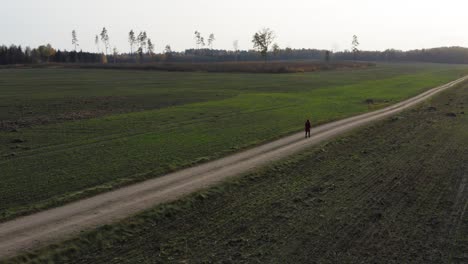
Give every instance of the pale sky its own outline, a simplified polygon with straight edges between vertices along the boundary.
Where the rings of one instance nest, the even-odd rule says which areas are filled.
[[[240,0],[236,1],[220,0],[81,0],[74,1],[63,0],[0,0],[0,44],[18,44],[35,47],[41,44],[51,43],[56,48],[71,50],[71,30],[76,29],[82,50],[95,51],[94,36],[99,33],[104,26],[108,29],[111,45],[116,47],[121,52],[129,52],[129,47],[127,39],[129,30],[139,31],[145,30],[154,43],[158,52],[162,51],[166,44],[170,44],[174,50],[180,51],[195,46],[194,31],[198,30],[207,38],[210,33],[214,33],[216,38],[213,48],[232,49],[233,40],[238,40],[240,49],[250,49],[252,35],[261,28],[268,27],[275,31],[279,47],[328,49],[339,50],[350,49],[352,34],[358,35],[363,50],[381,50],[393,48],[406,50],[444,46],[468,46],[468,0],[290,0],[286,1],[272,0]]]

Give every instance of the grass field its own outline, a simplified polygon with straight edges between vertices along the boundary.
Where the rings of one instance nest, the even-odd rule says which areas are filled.
[[[58,263],[225,263],[423,263],[466,263],[468,250],[466,206],[468,202],[468,116],[465,112],[468,104],[468,83],[450,90],[416,108],[307,151],[292,158],[210,190],[152,210],[118,224],[84,234],[79,238],[14,260],[13,262],[54,260]]]
[[[426,64],[404,64],[400,65],[382,65],[374,68],[298,74],[224,74],[151,72],[135,71],[48,69],[5,69],[0,71],[0,118],[2,126],[0,133],[0,221],[74,200],[123,185],[157,176],[176,169],[212,159],[300,130],[306,117],[315,125],[385,106],[414,95],[424,90],[455,79],[468,72],[468,67]],[[370,107],[364,102],[370,98],[376,103]]]

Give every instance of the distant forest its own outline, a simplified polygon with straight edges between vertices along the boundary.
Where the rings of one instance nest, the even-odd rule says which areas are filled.
[[[130,53],[104,55],[103,53],[96,53],[77,51],[56,50],[50,45],[43,45],[37,48],[32,49],[28,47],[24,48],[20,46],[13,45],[9,46],[2,45],[0,48],[0,65],[17,64],[61,63],[143,63],[166,62],[216,62],[239,61],[258,61],[266,59],[255,50],[241,51],[220,50],[212,49],[188,49],[183,52],[176,52],[168,50],[162,53],[128,54]],[[312,60],[335,61],[351,61],[355,60],[359,61],[394,62],[426,62],[441,63],[468,64],[468,48],[458,47],[443,47],[438,48],[404,51],[390,49],[383,51],[360,51],[357,53],[349,51],[337,52],[333,53],[327,50],[307,49],[293,49],[289,48],[269,51],[266,57],[269,60]]]

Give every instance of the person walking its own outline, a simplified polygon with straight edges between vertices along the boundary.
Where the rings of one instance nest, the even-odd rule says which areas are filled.
[[[305,138],[307,138],[311,136],[310,133],[311,128],[311,124],[309,120],[307,120],[305,124]]]

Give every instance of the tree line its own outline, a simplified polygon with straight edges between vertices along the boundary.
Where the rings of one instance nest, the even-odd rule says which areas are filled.
[[[332,60],[341,61],[351,60],[372,61],[407,62],[414,61],[444,63],[468,63],[468,49],[460,47],[446,47],[405,51],[390,49],[383,51],[359,51],[359,41],[357,35],[353,35],[350,50],[335,52],[329,50],[281,48],[275,43],[276,35],[271,29],[265,28],[256,32],[252,37],[252,50],[239,50],[238,41],[234,41],[232,50],[214,49],[215,36],[212,32],[206,39],[200,31],[194,31],[194,48],[188,49],[182,52],[173,52],[170,45],[165,45],[164,51],[159,53],[155,52],[155,44],[144,30],[138,33],[132,30],[128,32],[129,53],[120,53],[114,45],[112,49],[111,39],[105,26],[100,33],[95,35],[96,52],[89,52],[77,51],[80,44],[76,30],[71,31],[71,40],[74,50],[70,51],[64,50],[57,50],[48,44],[34,48],[12,45],[8,46],[0,45],[0,65],[13,64],[56,63],[134,63],[163,62],[207,62],[271,60],[323,60],[328,62]]]
[[[58,63],[99,63],[103,60],[101,54],[86,52],[66,51],[56,50],[50,44],[42,45],[36,48],[32,49],[30,47],[22,48],[22,46],[10,45],[11,46],[0,45],[0,65],[17,64],[28,64],[47,63],[51,62]]]

